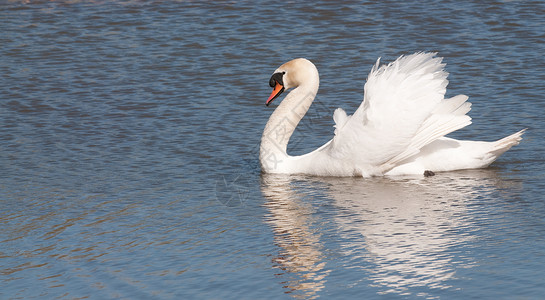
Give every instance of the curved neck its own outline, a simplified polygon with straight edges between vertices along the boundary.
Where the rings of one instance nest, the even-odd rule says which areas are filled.
[[[319,86],[319,76],[317,72],[307,79],[307,81],[296,88],[289,93],[275,110],[269,119],[266,125],[261,139],[260,156],[260,163],[264,171],[273,171],[278,168],[283,159],[287,158],[287,146],[290,138],[299,122],[307,112],[315,97]]]

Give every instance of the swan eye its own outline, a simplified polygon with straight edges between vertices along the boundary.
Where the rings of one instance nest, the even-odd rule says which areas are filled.
[[[284,85],[283,80],[283,74],[284,76],[285,72],[280,73],[280,72],[273,74],[270,79],[269,83],[270,87],[275,87],[277,83],[283,86]]]

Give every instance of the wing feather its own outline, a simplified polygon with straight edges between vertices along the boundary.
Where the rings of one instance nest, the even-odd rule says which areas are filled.
[[[352,116],[347,116],[343,110],[336,110],[334,116],[336,125],[335,136],[327,148],[329,155],[339,159],[353,161],[359,170],[369,170],[373,165],[378,173],[384,173],[396,166],[406,159],[418,153],[422,147],[447,134],[470,124],[470,117],[466,115],[470,108],[467,96],[461,95],[445,100],[444,97],[448,83],[446,71],[441,57],[435,57],[435,53],[417,53],[407,56],[402,56],[390,64],[380,66],[380,57],[372,68],[364,88],[364,100]]]

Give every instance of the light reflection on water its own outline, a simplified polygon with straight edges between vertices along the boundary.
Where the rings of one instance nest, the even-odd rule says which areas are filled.
[[[542,195],[545,190],[543,104],[545,89],[543,45],[545,3],[533,1],[460,2],[432,1],[427,5],[401,1],[349,2],[204,2],[172,1],[157,3],[138,1],[9,1],[0,5],[0,298],[142,298],[208,299],[357,298],[379,298],[395,296],[434,298],[505,298],[507,294],[539,299],[544,293],[545,205]],[[304,154],[332,138],[332,112],[340,106],[350,113],[360,104],[366,74],[379,55],[386,62],[415,51],[439,51],[451,73],[447,95],[467,94],[473,104],[473,124],[454,137],[491,141],[528,126],[523,142],[503,156],[489,170],[448,173],[425,179],[370,179],[261,176],[257,157],[262,130],[273,108],[262,105],[270,92],[268,81],[272,71],[283,62],[296,57],[310,58],[319,68],[321,81],[317,99],[293,136],[288,150]]]
[[[357,270],[383,294],[412,295],[411,290],[422,289],[418,296],[435,298],[428,290],[453,288],[450,282],[457,278],[457,270],[476,267],[479,263],[462,249],[479,239],[477,226],[471,218],[471,209],[467,206],[474,203],[476,197],[486,197],[498,191],[498,185],[510,184],[510,190],[521,189],[520,185],[501,181],[494,170],[472,170],[451,173],[433,178],[384,178],[363,180],[356,178],[311,178],[302,176],[262,175],[261,191],[267,200],[264,204],[269,211],[267,221],[274,230],[276,245],[280,248],[278,257],[274,259],[275,266],[281,270],[279,276],[287,278],[285,283],[286,292],[296,294],[296,298],[314,298],[324,287],[332,270],[328,266],[324,243],[329,237],[319,230],[320,215],[306,198],[304,185],[312,185],[314,194],[319,193],[334,209],[332,220],[336,222],[335,227],[342,239],[340,252],[347,267]]]
[[[323,270],[325,266],[322,241],[320,241],[321,233],[311,228],[315,221],[314,210],[311,204],[305,203],[300,194],[290,186],[292,182],[292,176],[266,175],[262,177],[261,191],[267,201],[263,204],[269,211],[266,221],[273,228],[276,245],[280,248],[279,253],[273,260],[273,266],[279,269],[280,276],[285,274],[292,277],[282,282],[288,293],[292,293],[303,298],[314,299],[323,288],[330,270]]]

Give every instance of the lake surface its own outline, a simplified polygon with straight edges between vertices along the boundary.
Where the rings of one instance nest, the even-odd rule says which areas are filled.
[[[266,1],[234,2],[49,1],[45,2],[10,1],[0,3],[0,299],[292,299],[513,299],[537,299],[545,295],[545,121],[545,3],[528,1],[480,2],[432,1],[427,4],[384,1],[291,3]],[[438,51],[451,74],[447,95],[468,94],[472,103],[473,124],[451,135],[457,138],[493,141],[527,127],[524,140],[487,169],[440,173],[433,177],[389,178],[322,178],[307,176],[273,176],[261,174],[257,156],[261,132],[274,108],[263,105],[270,92],[269,77],[279,65],[295,57],[305,57],[316,63],[322,77],[317,99],[291,139],[289,152],[299,154],[311,151],[333,137],[333,109],[341,107],[351,114],[361,102],[365,78],[378,57],[385,62],[418,51]]]

